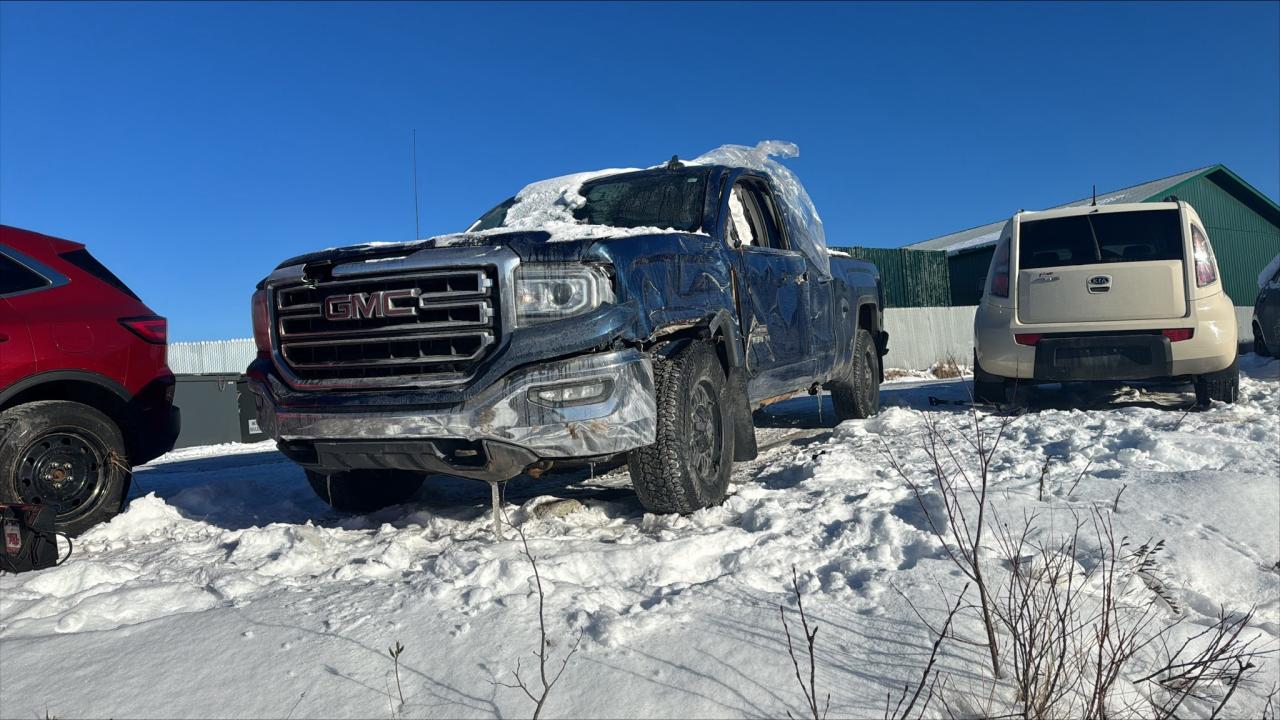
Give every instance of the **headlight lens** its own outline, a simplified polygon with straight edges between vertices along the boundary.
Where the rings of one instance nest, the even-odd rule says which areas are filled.
[[[521,327],[580,314],[594,309],[605,303],[614,302],[614,296],[610,279],[602,269],[590,266],[534,264],[517,267],[515,293],[517,320]]]

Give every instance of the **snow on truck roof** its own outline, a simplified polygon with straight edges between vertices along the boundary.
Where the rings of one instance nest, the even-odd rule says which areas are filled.
[[[588,182],[611,176],[661,169],[663,165],[646,168],[616,168],[577,173],[541,180],[528,184],[514,196],[500,227],[443,235],[430,239],[433,246],[442,247],[474,242],[476,238],[518,231],[539,231],[549,233],[548,243],[599,238],[614,238],[688,231],[656,227],[621,227],[591,224],[576,217],[574,211],[587,203],[581,191]],[[796,176],[775,158],[798,157],[799,151],[796,144],[769,139],[752,147],[737,145],[723,145],[682,164],[687,167],[718,166],[753,170],[767,175],[782,198],[782,211],[789,235],[798,250],[804,253],[824,275],[829,275],[830,262],[822,222],[809,196]],[[383,246],[402,243],[365,243],[351,248]]]
[[[516,195],[501,227],[449,236],[437,240],[437,244],[448,244],[450,238],[462,239],[469,236],[499,234],[516,230],[537,230],[549,233],[551,242],[608,237],[614,238],[677,231],[670,228],[642,227],[623,228],[589,224],[575,217],[574,211],[587,203],[580,191],[587,183],[604,177],[660,169],[661,165],[648,168],[620,168],[578,173],[537,181],[526,186]],[[798,147],[793,143],[771,140],[750,147],[739,145],[724,145],[683,163],[686,167],[719,166],[755,170],[768,176],[782,197],[784,218],[793,241],[824,273],[829,274],[829,261],[822,222],[809,196],[796,176],[775,158],[798,157]]]

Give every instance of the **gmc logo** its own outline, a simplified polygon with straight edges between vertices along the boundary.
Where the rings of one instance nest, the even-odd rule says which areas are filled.
[[[416,312],[416,300],[420,293],[419,288],[378,291],[370,293],[357,293],[337,295],[326,297],[323,304],[323,313],[326,320],[341,321],[362,319],[407,317],[414,316]],[[406,306],[396,306],[395,301],[407,298],[414,299],[414,303]]]

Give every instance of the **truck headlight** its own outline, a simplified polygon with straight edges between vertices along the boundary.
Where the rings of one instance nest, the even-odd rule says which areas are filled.
[[[581,314],[615,300],[609,276],[599,267],[576,265],[530,264],[518,266],[515,276],[515,294],[517,322],[521,327]]]

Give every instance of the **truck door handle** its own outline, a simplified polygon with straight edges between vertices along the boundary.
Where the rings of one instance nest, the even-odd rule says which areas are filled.
[[[0,333],[0,343],[6,342],[10,339],[8,335],[4,333]]]

